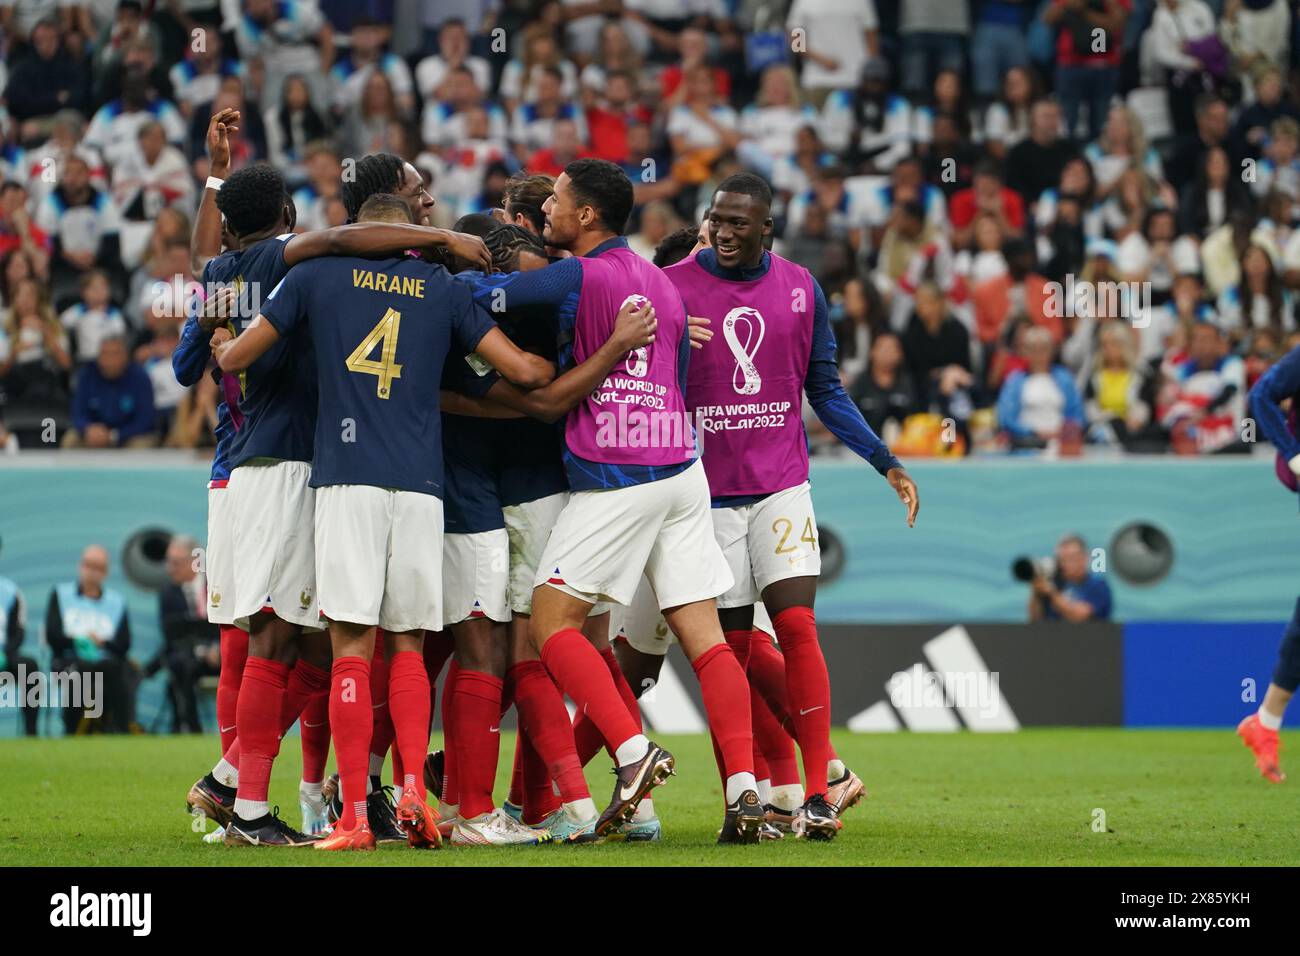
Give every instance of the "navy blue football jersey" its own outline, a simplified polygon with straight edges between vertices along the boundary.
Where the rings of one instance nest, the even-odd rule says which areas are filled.
[[[311,461],[317,403],[315,368],[310,339],[306,334],[285,336],[240,375],[239,411],[244,423],[229,441],[228,465],[231,469],[254,458]],[[237,335],[254,318],[270,292],[276,288],[290,270],[283,253],[291,233],[261,241],[246,249],[226,252],[209,261],[204,271],[203,282],[232,285],[239,294],[234,330]]]
[[[306,327],[313,343],[319,389],[319,400],[311,485],[315,487],[358,484],[443,496],[443,470],[439,389],[449,353],[473,351],[494,325],[486,311],[474,303],[470,291],[439,266],[410,257],[377,261],[340,256],[307,261],[293,268],[265,304],[261,312],[283,337]]]

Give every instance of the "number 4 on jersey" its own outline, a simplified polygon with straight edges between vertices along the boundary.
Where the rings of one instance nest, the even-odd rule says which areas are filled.
[[[400,325],[400,313],[390,308],[347,359],[346,366],[350,371],[378,376],[377,394],[380,399],[389,399],[392,380],[401,377],[401,366],[394,361]],[[383,346],[378,360],[369,357],[378,344]]]

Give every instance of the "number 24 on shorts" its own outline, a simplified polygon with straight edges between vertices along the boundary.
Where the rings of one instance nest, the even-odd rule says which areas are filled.
[[[775,548],[775,554],[787,554],[797,550],[796,546],[786,544],[793,530],[793,522],[787,518],[778,518],[773,522],[772,527],[773,532],[780,535],[780,539]],[[806,518],[799,540],[810,545],[815,552],[817,548],[816,529],[811,518]]]
[[[402,366],[394,362],[400,325],[401,314],[390,307],[378,323],[366,336],[346,360],[346,366],[350,371],[378,376],[377,394],[380,399],[389,399],[392,380],[401,377]],[[381,348],[380,356],[377,360],[369,357],[378,344]]]

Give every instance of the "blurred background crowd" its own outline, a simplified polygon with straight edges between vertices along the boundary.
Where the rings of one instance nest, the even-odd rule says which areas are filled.
[[[349,160],[380,150],[404,156],[427,177],[439,225],[500,206],[510,176],[559,172],[570,159],[595,155],[624,165],[638,200],[628,235],[645,257],[680,229],[696,230],[715,184],[740,168],[761,172],[776,190],[774,250],[810,268],[830,301],[844,384],[871,424],[903,455],[1104,448],[1194,454],[1250,450],[1242,428],[1248,386],[1298,339],[1294,300],[1300,278],[1300,141],[1295,0],[284,0],[0,0],[0,387],[0,450],[60,445],[203,448],[212,444],[216,386],[178,387],[169,363],[195,282],[188,253],[191,223],[207,172],[203,135],[213,111],[234,106],[242,115],[232,166],[269,160],[288,174],[301,230],[345,222],[339,183]],[[808,417],[813,451],[836,454],[834,439]]]

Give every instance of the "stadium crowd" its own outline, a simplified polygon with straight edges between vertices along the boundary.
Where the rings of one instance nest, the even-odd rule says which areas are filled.
[[[1300,270],[1300,98],[1291,53],[1300,18],[1285,0],[175,0],[0,0],[4,57],[0,69],[0,447],[210,447],[217,394],[209,379],[189,390],[176,384],[169,360],[195,289],[188,240],[206,171],[205,132],[213,111],[234,107],[242,114],[232,168],[267,160],[287,172],[301,230],[345,222],[339,184],[357,157],[383,150],[410,160],[427,178],[440,224],[500,206],[508,178],[521,173],[557,174],[571,159],[592,155],[622,164],[636,186],[629,241],[647,259],[678,231],[692,238],[716,183],[742,168],[762,173],[775,187],[775,250],[812,270],[830,299],[844,383],[872,426],[903,456],[1049,448],[1072,454],[1086,444],[1148,452],[1211,453],[1242,450],[1246,388],[1300,337],[1294,312]],[[835,440],[808,415],[814,451],[832,450]]]

